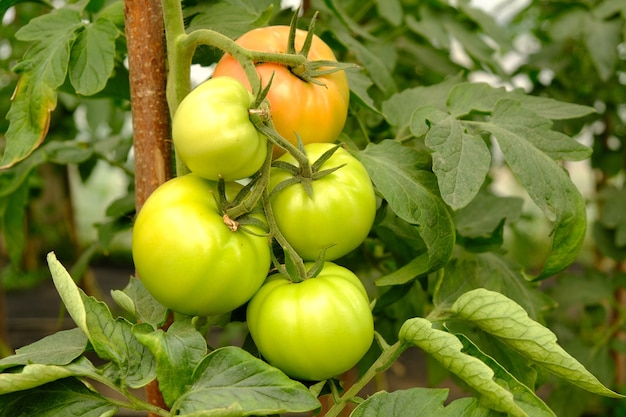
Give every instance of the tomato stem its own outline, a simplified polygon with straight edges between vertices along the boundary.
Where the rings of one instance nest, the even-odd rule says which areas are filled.
[[[399,341],[383,350],[381,354],[365,373],[359,379],[355,384],[350,387],[328,411],[325,415],[325,417],[337,417],[349,402],[353,401],[353,398],[380,372],[382,372],[389,368],[404,350],[411,346]]]

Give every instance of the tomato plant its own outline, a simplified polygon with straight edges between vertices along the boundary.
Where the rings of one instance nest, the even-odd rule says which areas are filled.
[[[270,106],[271,115],[276,131],[293,144],[297,144],[297,135],[303,143],[322,142],[335,142],[342,130],[346,120],[349,102],[349,88],[344,70],[315,77],[313,81],[303,79],[297,72],[300,68],[290,68],[283,64],[272,62],[257,62],[255,66],[264,86],[272,79],[272,84],[267,96]],[[251,30],[235,40],[240,46],[254,50],[276,52],[287,52],[289,30],[289,26],[270,26]],[[237,78],[249,86],[246,75],[238,61],[231,55],[225,54],[218,63],[214,72],[214,76],[226,75]],[[325,42],[318,37],[314,36],[307,55],[309,61],[325,60],[336,61],[335,55]],[[298,51],[303,47],[307,31],[296,30],[295,47]]]
[[[353,367],[368,350],[373,341],[373,320],[366,291],[358,277],[348,269],[327,261],[318,276],[296,283],[279,274],[272,275],[251,300],[247,309],[247,318],[250,334],[264,358],[290,376],[302,380],[318,381],[337,376]]]
[[[42,230],[31,225],[32,197],[58,194],[49,186],[48,169],[78,165],[70,179],[85,182],[102,162],[128,176],[127,189],[106,210],[107,221],[96,223],[98,237],[67,271],[52,252],[46,258],[55,288],[76,327],[47,336],[0,359],[0,415],[115,415],[120,407],[160,417],[211,415],[247,416],[304,413],[337,417],[357,403],[350,417],[412,415],[545,417],[618,414],[623,410],[626,349],[620,345],[626,321],[624,271],[623,111],[625,61],[618,48],[625,41],[623,0],[572,1],[574,7],[560,8],[536,0],[506,24],[466,1],[436,0],[427,2],[312,0],[291,17],[294,42],[278,27],[289,18],[275,0],[242,0],[234,2],[85,0],[24,7],[25,0],[0,1],[0,15],[14,7],[21,11],[1,20],[15,30],[1,50],[17,64],[0,74],[15,89],[0,105],[7,108],[0,166],[0,226],[12,268],[32,246],[28,233]],[[110,292],[115,311],[77,284],[94,254],[107,255],[120,231],[129,231],[135,218],[132,247],[136,270],[125,288]],[[579,162],[591,157],[587,134],[594,137],[596,189],[578,190]],[[529,37],[548,46],[517,68],[503,65]],[[218,67],[214,80],[191,91],[194,64]],[[272,161],[272,155],[250,152],[265,138],[289,154]],[[588,207],[595,202],[602,217],[587,234]],[[413,347],[438,367],[414,367]],[[211,178],[245,176],[239,184],[202,178],[201,170],[212,170]],[[406,379],[388,371],[397,361],[408,370]],[[454,386],[472,393],[459,399],[447,398]],[[314,55],[323,38],[334,54]],[[288,144],[297,134],[312,140],[301,147]],[[593,239],[597,247],[581,259],[577,254]],[[172,138],[180,143],[179,129],[185,138],[172,161]],[[589,259],[607,269],[589,274]],[[302,39],[299,20],[308,20],[309,33]],[[229,75],[239,82],[216,88]],[[323,250],[334,263],[316,259]],[[281,35],[280,48],[268,39]],[[288,102],[275,101],[273,89]],[[441,379],[443,388],[426,388]],[[145,386],[145,398],[134,391]]]
[[[249,119],[249,110],[253,97],[238,80],[230,77],[215,77],[204,82],[191,91],[182,101],[178,107],[172,121],[172,137],[177,154],[192,172],[211,180],[217,181],[220,177],[227,181],[239,180],[250,176],[260,169],[265,159],[267,150],[265,137],[259,133]]]
[[[137,272],[144,285],[159,302],[176,312],[203,316],[227,313],[245,303],[262,284],[270,265],[269,246],[266,237],[253,235],[242,230],[234,232],[224,223],[223,216],[216,202],[217,185],[194,174],[187,174],[173,179],[160,186],[148,199],[137,216],[132,237],[132,252]],[[229,187],[231,198],[240,187],[232,182]],[[255,232],[262,234],[262,230],[252,227]]]
[[[337,168],[336,170],[313,180],[309,179],[310,191],[304,184],[307,180],[292,182],[299,174],[279,167],[271,168],[269,189],[271,204],[280,231],[303,259],[315,260],[325,248],[325,259],[332,260],[345,255],[359,246],[367,236],[372,226],[376,211],[376,198],[370,178],[362,164],[343,148],[337,148],[335,152],[318,168],[318,172]],[[312,164],[326,152],[334,148],[333,144],[313,143],[304,147],[307,156]],[[297,163],[291,154],[285,154],[277,160],[291,164]]]

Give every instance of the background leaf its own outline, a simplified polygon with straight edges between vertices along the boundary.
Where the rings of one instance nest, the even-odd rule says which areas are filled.
[[[480,360],[462,352],[463,346],[459,339],[450,333],[433,328],[432,323],[425,319],[417,317],[406,321],[401,327],[399,335],[400,340],[418,347],[430,355],[480,394],[484,404],[489,407],[515,417],[530,417],[516,404],[512,393],[494,381],[494,371]]]
[[[118,408],[108,400],[96,392],[89,389],[81,382],[73,378],[69,378],[49,383],[38,388],[0,396],[0,417],[30,416],[45,417],[73,416],[92,417],[111,417],[117,413]]]
[[[418,226],[420,235],[428,249],[428,262],[424,264],[422,273],[426,273],[442,267],[450,257],[455,240],[455,232],[450,213],[438,194],[434,176],[429,172],[419,169],[418,163],[421,158],[417,151],[390,140],[386,140],[378,144],[369,144],[366,149],[354,154],[362,162],[369,174],[377,190],[388,203],[393,212],[407,222]],[[379,280],[379,285],[390,285],[389,280]]]
[[[460,296],[451,307],[454,318],[467,321],[475,325],[484,331],[494,336],[530,360],[558,376],[585,390],[601,395],[616,398],[625,398],[604,386],[581,364],[558,345],[556,335],[545,327],[530,318],[525,310],[513,301],[500,293],[483,289],[476,289]]]
[[[184,414],[203,411],[214,413],[209,415],[230,415],[227,410],[232,410],[242,416],[260,414],[264,415],[288,412],[303,412],[313,410],[320,407],[319,400],[303,385],[290,379],[280,371],[241,349],[231,346],[214,350],[197,367],[193,376],[194,382],[187,392],[176,401],[172,408],[172,413]]]

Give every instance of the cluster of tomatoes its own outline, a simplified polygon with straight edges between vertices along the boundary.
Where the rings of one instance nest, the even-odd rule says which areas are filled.
[[[297,158],[289,152],[275,152],[261,206],[249,211],[242,219],[225,219],[224,202],[238,198],[245,182],[255,175],[269,160],[267,138],[250,120],[250,110],[255,102],[246,76],[238,61],[226,54],[218,64],[212,77],[191,91],[181,102],[174,117],[172,135],[176,153],[191,172],[168,181],[155,190],[138,213],[133,230],[132,252],[138,276],[154,298],[173,311],[181,314],[204,316],[226,314],[247,303],[246,318],[251,336],[263,358],[292,377],[304,380],[322,380],[341,374],[355,365],[369,348],[373,340],[374,327],[368,296],[359,278],[349,270],[332,262],[357,248],[366,237],[374,221],[376,202],[373,186],[365,169],[348,151],[334,145],[346,121],[349,96],[347,80],[343,70],[322,75],[314,82],[303,80],[286,66],[274,63],[256,63],[256,69],[262,81],[273,79],[267,97],[273,126],[279,135],[294,144],[300,139],[313,171],[324,174],[302,180]],[[274,26],[250,31],[236,41],[242,47],[257,51],[286,52],[290,27]],[[317,270],[313,276],[296,280],[272,268],[272,261],[279,266],[271,243],[278,232],[302,260],[306,270]],[[333,52],[320,38],[314,36],[307,57],[309,61],[336,60]],[[294,46],[301,49],[307,33],[298,30]],[[264,228],[270,215],[277,230]],[[325,262],[319,267],[320,253]]]

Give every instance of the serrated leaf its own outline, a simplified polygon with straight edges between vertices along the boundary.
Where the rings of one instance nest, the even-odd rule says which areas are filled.
[[[533,318],[539,319],[543,312],[554,306],[554,302],[536,288],[536,284],[528,282],[522,273],[522,267],[505,258],[502,254],[491,252],[483,253],[465,253],[447,264],[445,268],[445,274],[437,284],[433,299],[435,306],[439,309],[447,309],[461,295],[477,288],[483,288],[502,293],[515,301],[526,309]]]
[[[76,361],[64,366],[57,365],[37,364],[29,364],[25,366],[17,372],[8,372],[0,373],[0,399],[4,394],[35,388],[44,384],[61,379],[76,376],[91,376],[95,375],[97,371],[86,358],[82,357]]]
[[[580,193],[567,174],[552,158],[542,151],[540,147],[549,147],[544,138],[552,136],[545,123],[545,119],[535,115],[535,121],[531,120],[534,116],[521,108],[518,102],[507,99],[501,99],[496,106],[490,122],[471,122],[494,135],[512,172],[547,218],[554,223],[552,250],[537,279],[544,278],[562,270],[574,261],[583,243],[586,229],[586,210],[584,201]]]
[[[103,359],[112,361],[117,367],[118,377],[123,377],[128,385],[134,389],[143,386],[155,377],[154,359],[148,349],[137,341],[132,333],[130,323],[123,319],[114,320],[106,304],[86,295],[75,283],[67,271],[52,252],[48,254],[48,262],[55,286],[69,314],[80,329],[85,333],[99,357]]]
[[[497,88],[485,83],[470,82],[456,84],[451,90],[447,99],[447,107],[450,114],[458,117],[466,115],[473,111],[481,113],[491,113],[500,99],[506,98],[517,100],[523,108],[530,110],[544,118],[551,120],[564,120],[578,118],[591,114],[596,111],[593,107],[559,101],[551,98],[527,95],[521,90],[508,91],[503,87]]]
[[[9,127],[6,133],[6,147],[0,164],[0,168],[9,167],[30,155],[42,142],[48,130],[50,114],[56,107],[57,99],[56,89],[62,84],[65,79],[69,63],[71,46],[82,24],[79,13],[73,10],[62,8],[33,19],[15,34],[18,40],[35,42],[13,70],[21,74],[7,117],[9,121]]]
[[[155,378],[155,360],[148,348],[140,343],[133,334],[131,324],[123,318],[114,319],[105,303],[81,293],[86,312],[86,322],[89,339],[96,352],[100,358],[112,361],[117,367],[116,371],[130,388],[141,388]]]
[[[524,201],[522,198],[514,197],[503,197],[485,193],[478,193],[475,199],[465,207],[455,213],[455,221],[457,232],[464,237],[473,239],[480,238],[488,238],[492,236],[502,221],[513,222],[517,221],[521,217]]]
[[[79,34],[72,46],[69,71],[70,80],[75,89],[77,94],[90,96],[104,89],[113,72],[115,57],[115,39],[119,36],[119,31],[113,23],[104,19],[99,19],[94,22],[87,24]]]
[[[145,324],[135,325],[133,332],[140,342],[149,348],[156,360],[156,374],[160,390],[167,405],[170,406],[186,391],[193,381],[192,375],[195,368],[207,353],[207,344],[203,335],[196,330],[190,318],[176,321],[168,328],[166,332],[160,329],[155,330],[152,326]]]
[[[597,70],[601,80],[606,81],[614,76],[616,65],[618,61],[618,46],[622,41],[622,33],[623,23],[622,19],[618,18],[610,20],[604,20],[596,18],[593,14],[587,13],[584,20],[583,33],[585,44],[590,55],[593,63]]]
[[[558,345],[556,335],[551,331],[529,317],[527,312],[519,305],[500,293],[480,288],[463,294],[455,301],[450,310],[455,319],[463,320],[469,322],[495,337],[505,344],[536,364],[579,387],[593,393],[614,398],[626,398],[608,389],[579,362]]]
[[[423,86],[406,89],[393,95],[382,103],[382,111],[389,123],[394,127],[401,128],[409,125],[413,113],[417,108],[425,106],[431,106],[442,111],[447,111],[446,103],[450,91],[455,84],[461,82],[462,78],[460,74],[455,75],[457,76],[451,77],[440,83],[429,86]]]
[[[402,326],[399,333],[400,340],[418,347],[430,355],[480,394],[485,405],[498,411],[507,413],[511,416],[518,417],[529,417],[517,404],[512,393],[497,383],[494,379],[494,373],[492,369],[480,360],[462,352],[463,346],[460,340],[450,333],[433,328],[431,322],[423,318],[417,317],[406,321]]]
[[[266,0],[261,1],[245,0],[238,1],[220,1],[209,4],[202,4],[195,7],[184,7],[185,18],[189,21],[188,30],[191,31],[197,29],[209,28],[224,34],[233,39],[238,37],[253,28],[266,26],[269,22],[274,13],[278,12],[280,8],[275,5],[276,1]]]
[[[316,409],[321,406],[316,397],[302,384],[290,379],[280,371],[241,349],[232,345],[212,351],[198,366],[193,375],[193,384],[186,393],[181,396],[172,407],[172,415],[236,415],[240,416],[277,414],[287,412],[303,412]],[[198,411],[202,414],[192,414]]]
[[[433,124],[427,134],[425,142],[427,147],[432,150],[433,171],[437,177],[440,192],[443,199],[453,210],[457,210],[467,205],[476,195],[482,186],[491,166],[491,154],[484,140],[480,136],[468,134],[458,120],[451,117]]]
[[[444,401],[448,398],[448,389],[422,388],[410,388],[410,389],[395,391],[390,393],[382,391],[376,393],[368,397],[365,401],[358,405],[350,415],[352,417],[386,417],[399,416],[398,410],[410,410],[411,414],[415,416],[440,416],[444,409]]]
[[[4,358],[0,360],[0,370],[20,365],[34,364],[51,365],[66,365],[76,359],[85,351],[88,340],[84,333],[78,328],[67,330],[62,330],[16,350],[15,354]]]
[[[423,274],[438,269],[444,265],[450,257],[455,241],[455,232],[450,212],[439,195],[436,185],[436,181],[432,173],[419,169],[418,163],[422,158],[418,152],[399,143],[391,140],[386,140],[378,144],[369,143],[365,150],[354,154],[365,167],[377,190],[383,197],[396,215],[410,224],[418,225],[421,238],[428,249],[428,261],[424,264]],[[392,285],[388,280],[383,279],[377,283],[381,285]],[[403,283],[394,281],[394,284]]]
[[[68,378],[46,384],[37,388],[0,396],[0,417],[30,416],[45,417],[73,416],[92,417],[111,417],[117,413],[118,407],[96,392],[89,389],[81,382],[73,378]]]
[[[486,354],[482,351],[469,339],[463,335],[456,334],[463,344],[463,351],[467,354],[479,359],[491,368],[494,372],[494,377],[499,384],[505,387],[513,394],[515,402],[531,417],[557,417],[549,407],[533,390],[518,380],[501,365],[491,357]]]
[[[165,321],[168,313],[167,308],[157,302],[151,294],[147,290],[139,278],[131,277],[127,285],[122,291],[128,298],[133,305],[124,308],[136,317],[138,322],[147,323],[158,329]]]

